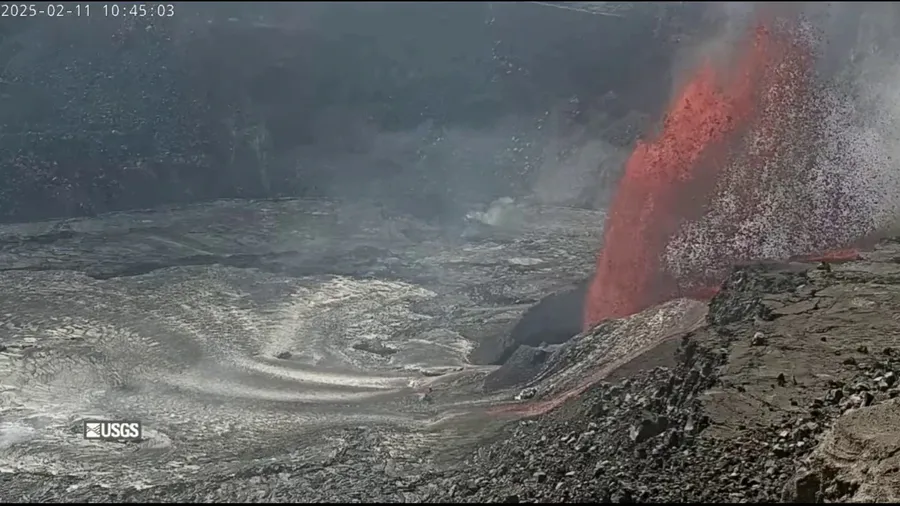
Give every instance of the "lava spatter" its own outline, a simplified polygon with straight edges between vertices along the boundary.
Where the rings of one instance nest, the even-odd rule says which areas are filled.
[[[771,205],[770,193],[780,192],[779,203],[785,220],[800,222],[796,233],[803,236],[803,245],[785,250],[795,254],[809,254],[845,245],[831,243],[828,231],[810,219],[812,199],[806,198],[817,138],[815,125],[818,112],[810,47],[786,31],[774,31],[759,23],[746,37],[738,57],[729,65],[704,62],[672,101],[657,138],[638,142],[625,167],[624,173],[609,210],[595,276],[588,291],[583,324],[588,328],[605,319],[627,316],[677,296],[710,297],[730,265],[759,256],[759,243],[767,238],[764,228],[746,235],[747,218]],[[690,243],[680,249],[687,265],[673,270],[665,258],[674,236],[686,225],[710,213],[710,203],[727,182],[730,197],[735,201],[729,216],[720,216],[712,245],[702,252],[692,251]]]

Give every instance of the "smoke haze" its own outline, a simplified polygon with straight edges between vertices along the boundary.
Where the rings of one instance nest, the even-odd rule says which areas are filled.
[[[370,197],[422,217],[460,217],[474,204],[538,193],[541,201],[554,204],[592,206],[598,203],[599,165],[613,172],[632,141],[666,99],[674,38],[688,30],[680,19],[698,8],[651,5],[630,10],[625,18],[599,16],[527,3],[309,3],[177,4],[175,17],[155,20],[92,18],[0,24],[0,58],[5,109],[0,146],[5,154],[0,173],[0,218],[11,221],[91,215],[108,211],[214,199],[295,196],[342,198]],[[547,186],[558,168],[567,180]]]

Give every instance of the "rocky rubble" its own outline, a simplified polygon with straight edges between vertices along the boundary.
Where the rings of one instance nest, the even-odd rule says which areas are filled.
[[[685,450],[708,422],[700,413],[696,393],[707,389],[714,380],[713,371],[722,357],[698,346],[695,341],[687,337],[681,345],[682,361],[675,369],[657,368],[617,383],[601,383],[581,399],[577,413],[553,414],[543,419],[520,422],[510,438],[495,445],[483,456],[476,456],[470,463],[476,469],[489,469],[486,477],[472,479],[451,486],[452,494],[448,499],[478,501],[548,501],[581,500],[606,501],[662,497],[668,487],[662,482],[646,480],[646,475],[669,470],[674,481],[678,481],[677,473],[692,462],[690,450]],[[679,453],[681,462],[674,466],[670,457]]]
[[[661,367],[595,386],[568,406],[541,417],[517,422],[510,437],[471,457],[464,471],[449,483],[442,500],[475,502],[574,501],[631,502],[662,501],[797,501],[896,500],[894,473],[900,466],[900,437],[894,434],[900,414],[896,399],[900,394],[900,334],[894,315],[900,307],[895,265],[883,261],[895,257],[898,245],[887,241],[857,262],[829,265],[797,264],[759,264],[737,268],[711,304],[706,327],[683,334],[673,367]]]
[[[900,372],[900,358],[895,348],[887,347],[874,354],[862,345],[857,352],[871,356],[872,360],[859,364],[852,356],[844,360],[845,365],[859,368],[849,381],[832,381],[832,387],[824,397],[813,400],[812,411],[830,421],[830,430],[821,435],[822,443],[813,453],[806,466],[801,467],[784,491],[784,499],[801,502],[894,501],[898,500],[895,481],[890,478],[896,468],[896,462],[890,462],[899,448],[896,434],[900,415],[896,399],[900,394],[897,379]],[[810,421],[809,428],[818,428],[819,424]]]

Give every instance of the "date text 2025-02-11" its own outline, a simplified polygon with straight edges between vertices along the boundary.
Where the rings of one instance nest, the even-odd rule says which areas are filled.
[[[0,4],[0,18],[24,18],[47,17],[51,18],[74,17],[144,18],[166,18],[175,16],[175,5],[171,3],[95,3],[58,3],[40,4],[6,3]]]

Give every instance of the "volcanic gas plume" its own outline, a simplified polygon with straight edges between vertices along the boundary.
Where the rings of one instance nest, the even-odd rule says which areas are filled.
[[[594,279],[589,289],[585,307],[585,327],[606,319],[626,316],[677,296],[710,296],[734,263],[771,255],[769,244],[778,243],[774,256],[809,255],[848,245],[847,228],[840,223],[849,204],[840,192],[840,181],[817,170],[825,101],[813,70],[813,49],[807,39],[796,35],[792,30],[759,24],[743,39],[736,56],[726,64],[709,60],[699,66],[672,102],[657,137],[636,145],[610,207]]]

